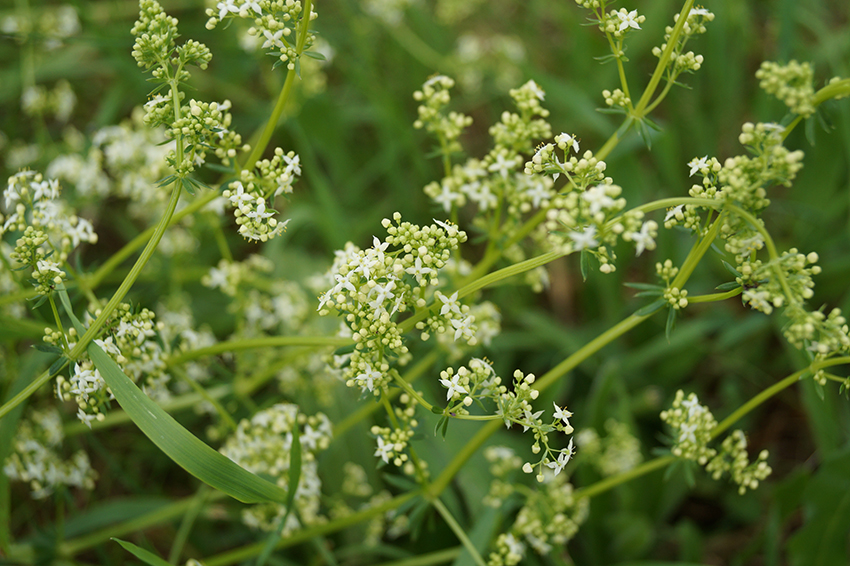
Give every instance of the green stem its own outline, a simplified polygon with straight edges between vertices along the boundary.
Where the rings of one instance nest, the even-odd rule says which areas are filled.
[[[341,518],[314,525],[293,533],[276,544],[275,549],[286,548],[309,540],[315,537],[339,531],[385,513],[390,510],[395,509],[421,493],[417,490],[400,495],[377,506],[366,509]],[[257,555],[262,551],[265,541],[261,541],[241,548],[219,554],[203,559],[202,563],[206,566],[224,566],[245,561],[250,558]]]
[[[674,462],[677,458],[673,456],[665,456],[648,461],[626,472],[603,479],[585,488],[577,489],[575,493],[576,498],[592,497],[626,482],[666,466]]]
[[[435,498],[431,502],[469,553],[475,563],[479,566],[486,566],[485,562],[476,548],[465,532],[439,498]]]
[[[712,302],[725,300],[741,294],[743,289],[739,287],[726,292],[693,296],[688,296],[687,299],[689,304]]]
[[[332,336],[267,336],[255,338],[220,342],[210,346],[177,354],[166,360],[166,366],[172,366],[179,365],[188,361],[204,357],[230,352],[270,347],[299,346],[307,346],[318,347],[329,346],[340,347],[352,344],[352,339]]]
[[[126,522],[110,526],[93,533],[83,536],[68,540],[59,545],[58,552],[60,556],[69,557],[101,544],[113,537],[119,537],[170,521],[186,513],[191,507],[196,499],[192,496],[164,506],[161,508]],[[209,501],[214,501],[228,497],[222,492],[214,491],[209,496]]]
[[[632,114],[636,119],[640,119],[647,113],[646,109],[666,69],[672,54],[676,47],[689,13],[693,6],[694,0],[686,0],[674,26],[666,47],[662,53],[657,65],[645,89]]]
[[[192,501],[190,507],[186,510],[170,550],[168,557],[168,562],[172,564],[177,564],[181,554],[193,526],[197,518],[213,490],[205,484],[202,484]]]

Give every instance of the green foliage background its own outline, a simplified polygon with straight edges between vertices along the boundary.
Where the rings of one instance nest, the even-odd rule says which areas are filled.
[[[462,33],[515,35],[526,50],[514,87],[531,78],[544,88],[554,130],[579,134],[583,148],[598,148],[619,125],[616,117],[598,113],[602,89],[617,87],[616,68],[593,60],[608,53],[603,36],[584,22],[585,12],[568,0],[496,0],[480,3],[468,17],[449,25],[435,16],[435,2],[422,2],[407,11],[401,27],[383,25],[350,0],[320,0],[316,28],[335,51],[323,91],[308,97],[300,92],[272,142],[300,154],[305,172],[285,213],[293,218],[286,235],[263,248],[281,278],[297,279],[325,267],[347,240],[365,247],[380,230],[380,220],[398,210],[410,222],[425,222],[439,213],[421,189],[441,174],[431,138],[412,128],[417,106],[411,95],[433,72],[457,77],[464,69],[453,52]],[[850,562],[850,404],[829,385],[822,400],[809,379],[748,415],[742,424],[754,449],[769,448],[774,475],[758,491],[743,495],[698,471],[693,489],[682,472],[651,474],[592,499],[590,517],[568,549],[575,564],[686,564],[842,565]],[[707,154],[723,159],[740,152],[737,136],[744,121],[779,121],[786,110],[758,89],[754,73],[762,60],[813,62],[819,84],[834,75],[850,76],[850,4],[841,0],[719,0],[705,3],[717,18],[691,47],[706,58],[701,71],[686,78],[690,89],[674,89],[652,117],[663,127],[649,151],[632,132],[607,160],[609,170],[631,205],[688,192],[687,160]],[[648,457],[663,433],[658,415],[678,388],[695,391],[720,419],[746,400],[807,363],[781,339],[782,317],[749,312],[736,300],[688,308],[668,343],[662,315],[611,345],[566,377],[548,397],[570,406],[576,428],[601,427],[611,417],[630,424]],[[592,273],[583,283],[575,256],[550,264],[551,287],[539,296],[510,285],[489,290],[489,298],[502,307],[504,330],[489,354],[504,375],[517,367],[539,375],[641,305],[623,281],[653,281],[655,260],[682,261],[691,243],[685,232],[661,230],[656,251],[636,259],[624,248],[616,274]],[[197,483],[160,454],[131,424],[100,434],[73,435],[69,444],[86,448],[101,476],[94,494],[69,496],[64,526],[51,505],[30,504],[24,485],[3,485],[14,540],[30,542],[49,559],[58,528],[67,541],[98,532],[106,526],[161,510],[196,493]],[[818,252],[823,267],[812,303],[850,310],[850,103],[831,104],[832,132],[813,125],[810,141],[799,127],[786,144],[806,151],[805,167],[791,189],[776,188],[765,220],[779,247]],[[149,86],[130,56],[130,29],[139,9],[133,1],[75,2],[84,30],[58,52],[36,57],[36,82],[49,84],[67,77],[80,99],[71,122],[84,133],[120,121],[145,100]],[[237,130],[250,133],[263,124],[284,77],[262,56],[243,53],[231,31],[207,31],[200,1],[163,1],[164,8],[180,19],[181,35],[207,43],[214,56],[208,73],[194,73],[198,99],[231,99]],[[7,137],[6,152],[20,140],[40,144],[42,155],[32,167],[41,168],[63,150],[61,125],[31,121],[19,111],[25,50],[5,36],[0,41],[0,127]],[[217,260],[215,248],[204,242],[195,265],[154,262],[134,289],[134,300],[145,304],[178,287],[193,293],[196,315],[223,336],[233,327],[218,295],[200,286],[198,276]],[[482,155],[488,146],[487,127],[510,106],[507,91],[485,67],[480,90],[456,89],[453,105],[476,120],[463,140],[471,155]],[[340,564],[371,564],[456,547],[454,536],[436,516],[425,535],[367,555],[352,533],[329,538]],[[657,60],[649,53],[681,5],[671,0],[629,3],[648,19],[628,43],[628,76],[634,89],[645,84]],[[234,506],[209,504],[189,537],[189,555],[202,557],[260,540],[235,520]],[[458,476],[445,501],[469,533],[487,532],[488,521],[505,520],[480,505],[490,477],[479,455]],[[337,461],[354,460],[374,471],[373,443],[361,424],[325,452],[320,468],[328,492],[342,480]],[[3,339],[23,339],[22,346],[4,348],[3,387],[8,399],[13,380],[33,365],[27,346],[39,338],[39,325],[0,323]],[[96,226],[104,244],[84,250],[83,264],[100,262],[143,229],[127,218],[121,202],[108,201],[114,223]],[[474,423],[452,423],[445,441],[432,438],[430,416],[423,417],[425,436],[417,445],[436,472],[478,428]],[[170,516],[125,538],[165,555],[180,521]],[[729,278],[718,261],[705,261],[689,285],[692,294],[707,292]],[[80,563],[124,564],[129,556],[114,543],[103,542],[80,554]],[[306,564],[316,550],[307,543],[271,559],[280,564]],[[332,418],[336,423],[353,409],[355,394],[342,388]],[[237,258],[255,251],[233,231],[227,237]],[[200,432],[206,423],[191,413],[180,413],[180,421]],[[598,479],[591,470],[580,469],[572,481],[584,486]],[[520,438],[504,432],[496,441],[527,450]],[[254,401],[267,407],[281,395],[271,388]],[[440,396],[433,371],[420,385]],[[310,398],[300,398],[305,413],[316,409]],[[32,10],[51,10],[51,5],[31,2]],[[0,16],[16,7],[0,6]]]

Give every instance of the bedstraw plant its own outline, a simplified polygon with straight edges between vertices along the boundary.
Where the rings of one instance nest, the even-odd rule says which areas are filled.
[[[0,269],[4,401],[0,407],[0,557],[15,564],[124,563],[131,555],[147,564],[456,564],[481,565],[615,563],[640,559],[749,563],[846,564],[847,481],[847,450],[850,329],[841,308],[821,300],[814,284],[823,276],[843,302],[847,230],[822,250],[788,228],[788,216],[815,217],[821,202],[786,204],[812,153],[831,152],[846,203],[847,158],[830,139],[847,134],[850,79],[793,59],[762,62],[755,73],[758,109],[719,139],[699,140],[716,151],[681,158],[665,139],[684,100],[700,93],[679,89],[719,62],[697,53],[728,10],[686,1],[671,14],[602,0],[514,3],[512,15],[543,10],[580,23],[609,84],[595,94],[604,126],[564,118],[562,98],[579,96],[560,79],[535,67],[507,36],[463,40],[457,57],[443,56],[420,36],[431,7],[445,30],[474,20],[482,2],[367,2],[342,6],[307,0],[225,0],[181,6],[204,43],[191,38],[166,1],[141,0],[122,58],[133,57],[149,88],[130,80],[136,108],[118,123],[77,130],[71,118],[88,96],[63,79],[50,90],[41,66],[52,49],[70,49],[82,26],[76,8],[19,4],[0,23],[20,58],[19,105],[33,125],[34,140],[4,139],[8,182],[3,194]],[[345,94],[328,62],[351,55],[332,47],[350,40],[369,66],[364,36],[380,33],[415,58],[420,85],[399,104],[428,181],[412,183],[394,159],[411,141],[363,164],[359,147],[348,157],[322,128],[335,128],[309,105],[326,88]],[[800,441],[792,455],[760,429],[779,398],[806,409],[821,441],[811,455]],[[391,186],[385,195],[341,209],[326,171],[345,166],[367,179],[373,167],[386,167]],[[241,57],[278,91],[264,121],[219,74]],[[748,548],[711,548],[711,527],[687,506],[708,498],[756,539]],[[590,288],[577,325],[552,317],[574,283]],[[663,187],[641,191],[640,170],[656,159],[672,172]],[[508,95],[489,125],[474,96],[495,87]],[[395,93],[367,77],[375,111]],[[848,71],[846,24],[832,59]],[[757,353],[737,351],[749,328],[760,339]],[[718,380],[713,374],[745,369],[759,378]],[[654,378],[650,360],[678,355]],[[703,354],[718,368],[699,368],[689,361]],[[830,138],[815,130],[844,117]]]

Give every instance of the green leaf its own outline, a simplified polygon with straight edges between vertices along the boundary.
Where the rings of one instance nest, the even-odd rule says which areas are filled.
[[[314,51],[306,51],[301,54],[310,58],[322,61],[326,61],[326,57],[321,53]]]
[[[150,566],[172,566],[163,559],[149,551],[141,548],[132,543],[118,539],[118,538],[113,537],[110,539],[121,545],[126,550]]]
[[[635,313],[635,315],[640,316],[646,316],[654,313],[662,308],[667,304],[667,300],[662,298],[655,301],[639,309]]]
[[[168,185],[176,179],[176,175],[172,174],[157,181],[155,186],[159,188]]]
[[[183,188],[185,190],[192,196],[196,195],[195,194],[195,190],[191,182],[188,181],[187,178],[181,178],[180,181]]]
[[[198,479],[244,503],[274,502],[284,503],[289,495],[278,486],[255,475],[208,446],[188,431],[140,390],[121,370],[117,363],[92,341],[87,348],[87,352],[121,406],[143,433],[172,460]]]
[[[590,253],[586,249],[582,249],[580,256],[580,269],[583,281],[587,281],[587,276],[589,269],[589,263]]]
[[[719,285],[714,289],[725,292],[726,291],[730,291],[737,288],[741,287],[741,285],[734,281],[730,281],[732,282],[727,282]]]
[[[633,282],[626,282],[622,284],[627,287],[636,289],[645,290],[654,290],[664,292],[664,287],[660,285],[654,284],[643,283]]]
[[[63,354],[63,350],[59,347],[51,344],[36,344],[33,346],[36,350],[47,353]]]
[[[665,333],[668,343],[670,342],[670,338],[675,325],[676,318],[678,310],[671,306],[669,309],[668,314],[666,325]]]
[[[722,261],[723,266],[725,267],[727,271],[737,278],[743,276],[736,268],[727,262],[726,261]]]
[[[35,300],[35,304],[32,305],[31,310],[34,310],[38,308],[47,301],[48,297],[48,295],[41,295],[36,299]]]

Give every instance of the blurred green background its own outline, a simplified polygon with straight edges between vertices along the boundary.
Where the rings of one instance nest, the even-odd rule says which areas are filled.
[[[475,118],[462,140],[471,156],[482,156],[490,146],[487,129],[511,104],[506,92],[532,78],[544,88],[553,130],[577,134],[584,149],[597,149],[619,125],[616,116],[599,113],[602,89],[619,87],[615,67],[594,60],[608,52],[604,37],[585,21],[587,12],[568,0],[415,1],[394,24],[373,16],[366,1],[318,0],[316,23],[329,63],[305,68],[303,84],[271,144],[299,153],[305,171],[284,214],[293,218],[286,235],[262,250],[277,263],[276,275],[296,279],[328,266],[334,251],[350,241],[365,247],[381,231],[380,220],[398,210],[410,222],[427,222],[441,211],[424,196],[421,188],[442,175],[428,135],[412,128],[417,106],[411,95],[434,72],[457,79],[452,108]],[[745,496],[697,471],[693,490],[680,471],[665,480],[658,472],[593,499],[590,517],[568,549],[575,564],[656,564],[660,560],[723,565],[847,564],[850,511],[850,409],[831,384],[822,400],[809,380],[775,397],[740,423],[754,450],[769,449],[774,474],[762,488]],[[651,117],[663,128],[649,149],[631,132],[607,160],[609,173],[632,205],[688,193],[688,160],[708,154],[722,160],[742,151],[736,139],[744,121],[780,121],[785,107],[759,90],[754,74],[762,60],[813,62],[818,87],[834,75],[850,76],[850,4],[844,0],[717,0],[704,5],[717,16],[706,33],[688,45],[706,59],[699,73],[683,77],[690,89],[675,88]],[[662,315],[613,344],[568,376],[548,397],[570,406],[577,429],[601,426],[610,417],[626,422],[641,440],[645,459],[664,433],[658,415],[679,388],[696,392],[720,420],[750,397],[807,363],[781,339],[782,317],[749,312],[735,298],[722,304],[694,305],[686,311],[668,343]],[[41,169],[66,148],[68,126],[86,134],[127,118],[134,107],[144,103],[150,87],[130,56],[130,29],[139,9],[132,1],[73,2],[82,30],[48,53],[5,32],[0,41],[0,128],[3,132],[2,165],[7,176],[22,167]],[[511,285],[488,290],[485,297],[501,306],[503,331],[487,353],[503,376],[518,368],[540,375],[592,338],[641,306],[623,281],[653,282],[655,261],[681,262],[693,242],[687,233],[662,230],[656,250],[637,259],[624,246],[615,275],[593,272],[583,283],[575,256],[550,265],[551,287],[539,295]],[[786,143],[807,153],[803,172],[791,188],[772,188],[766,222],[779,248],[818,252],[823,267],[811,305],[850,309],[850,101],[830,104],[831,132],[815,124],[809,140],[800,126]],[[181,35],[207,43],[214,56],[208,72],[193,72],[195,98],[233,101],[234,127],[247,136],[263,124],[285,76],[264,56],[242,51],[236,27],[206,31],[201,1],[163,0],[165,9],[180,20]],[[186,479],[127,426],[114,436],[83,441],[105,477],[116,473],[121,479],[101,482],[91,500],[192,493]],[[657,0],[622,5],[646,15],[643,31],[629,36],[627,72],[633,93],[641,91],[657,61],[651,54],[681,3]],[[67,123],[32,119],[20,112],[22,85],[31,80],[50,88],[60,79],[68,79],[79,101]],[[462,471],[448,497],[469,530],[477,523],[488,476],[482,459],[476,458]],[[191,541],[204,555],[252,540],[243,530],[222,535],[221,525],[209,520],[198,525]],[[436,471],[477,428],[458,423],[444,443],[427,436],[421,447]],[[706,293],[729,278],[717,257],[710,254],[687,286],[692,294]],[[84,251],[83,263],[96,263],[145,227],[129,219],[121,234],[104,224],[95,228],[115,235],[114,242]],[[164,262],[134,290],[136,300],[153,301],[167,288],[169,262]],[[195,313],[220,333],[229,328],[213,298],[200,292]],[[18,510],[13,528],[29,537],[51,521],[49,512]],[[456,544],[443,526],[437,536],[399,544],[406,550],[424,552]],[[0,6],[0,18],[28,9],[37,14],[56,9],[54,4],[20,0]],[[123,552],[110,547],[88,557],[86,563],[121,563]],[[363,437],[344,448],[369,467],[370,443]],[[227,229],[236,257],[258,251]],[[213,248],[199,254],[196,267],[201,271],[218,261]],[[166,525],[146,534],[153,546],[174,530]],[[573,482],[585,486],[598,478],[592,470],[580,469]],[[123,203],[111,200],[103,205],[123,219]],[[471,244],[463,253],[472,261],[484,251]],[[137,475],[127,463],[152,461]],[[521,446],[524,442],[506,433],[499,441]],[[148,477],[165,478],[151,486]]]

